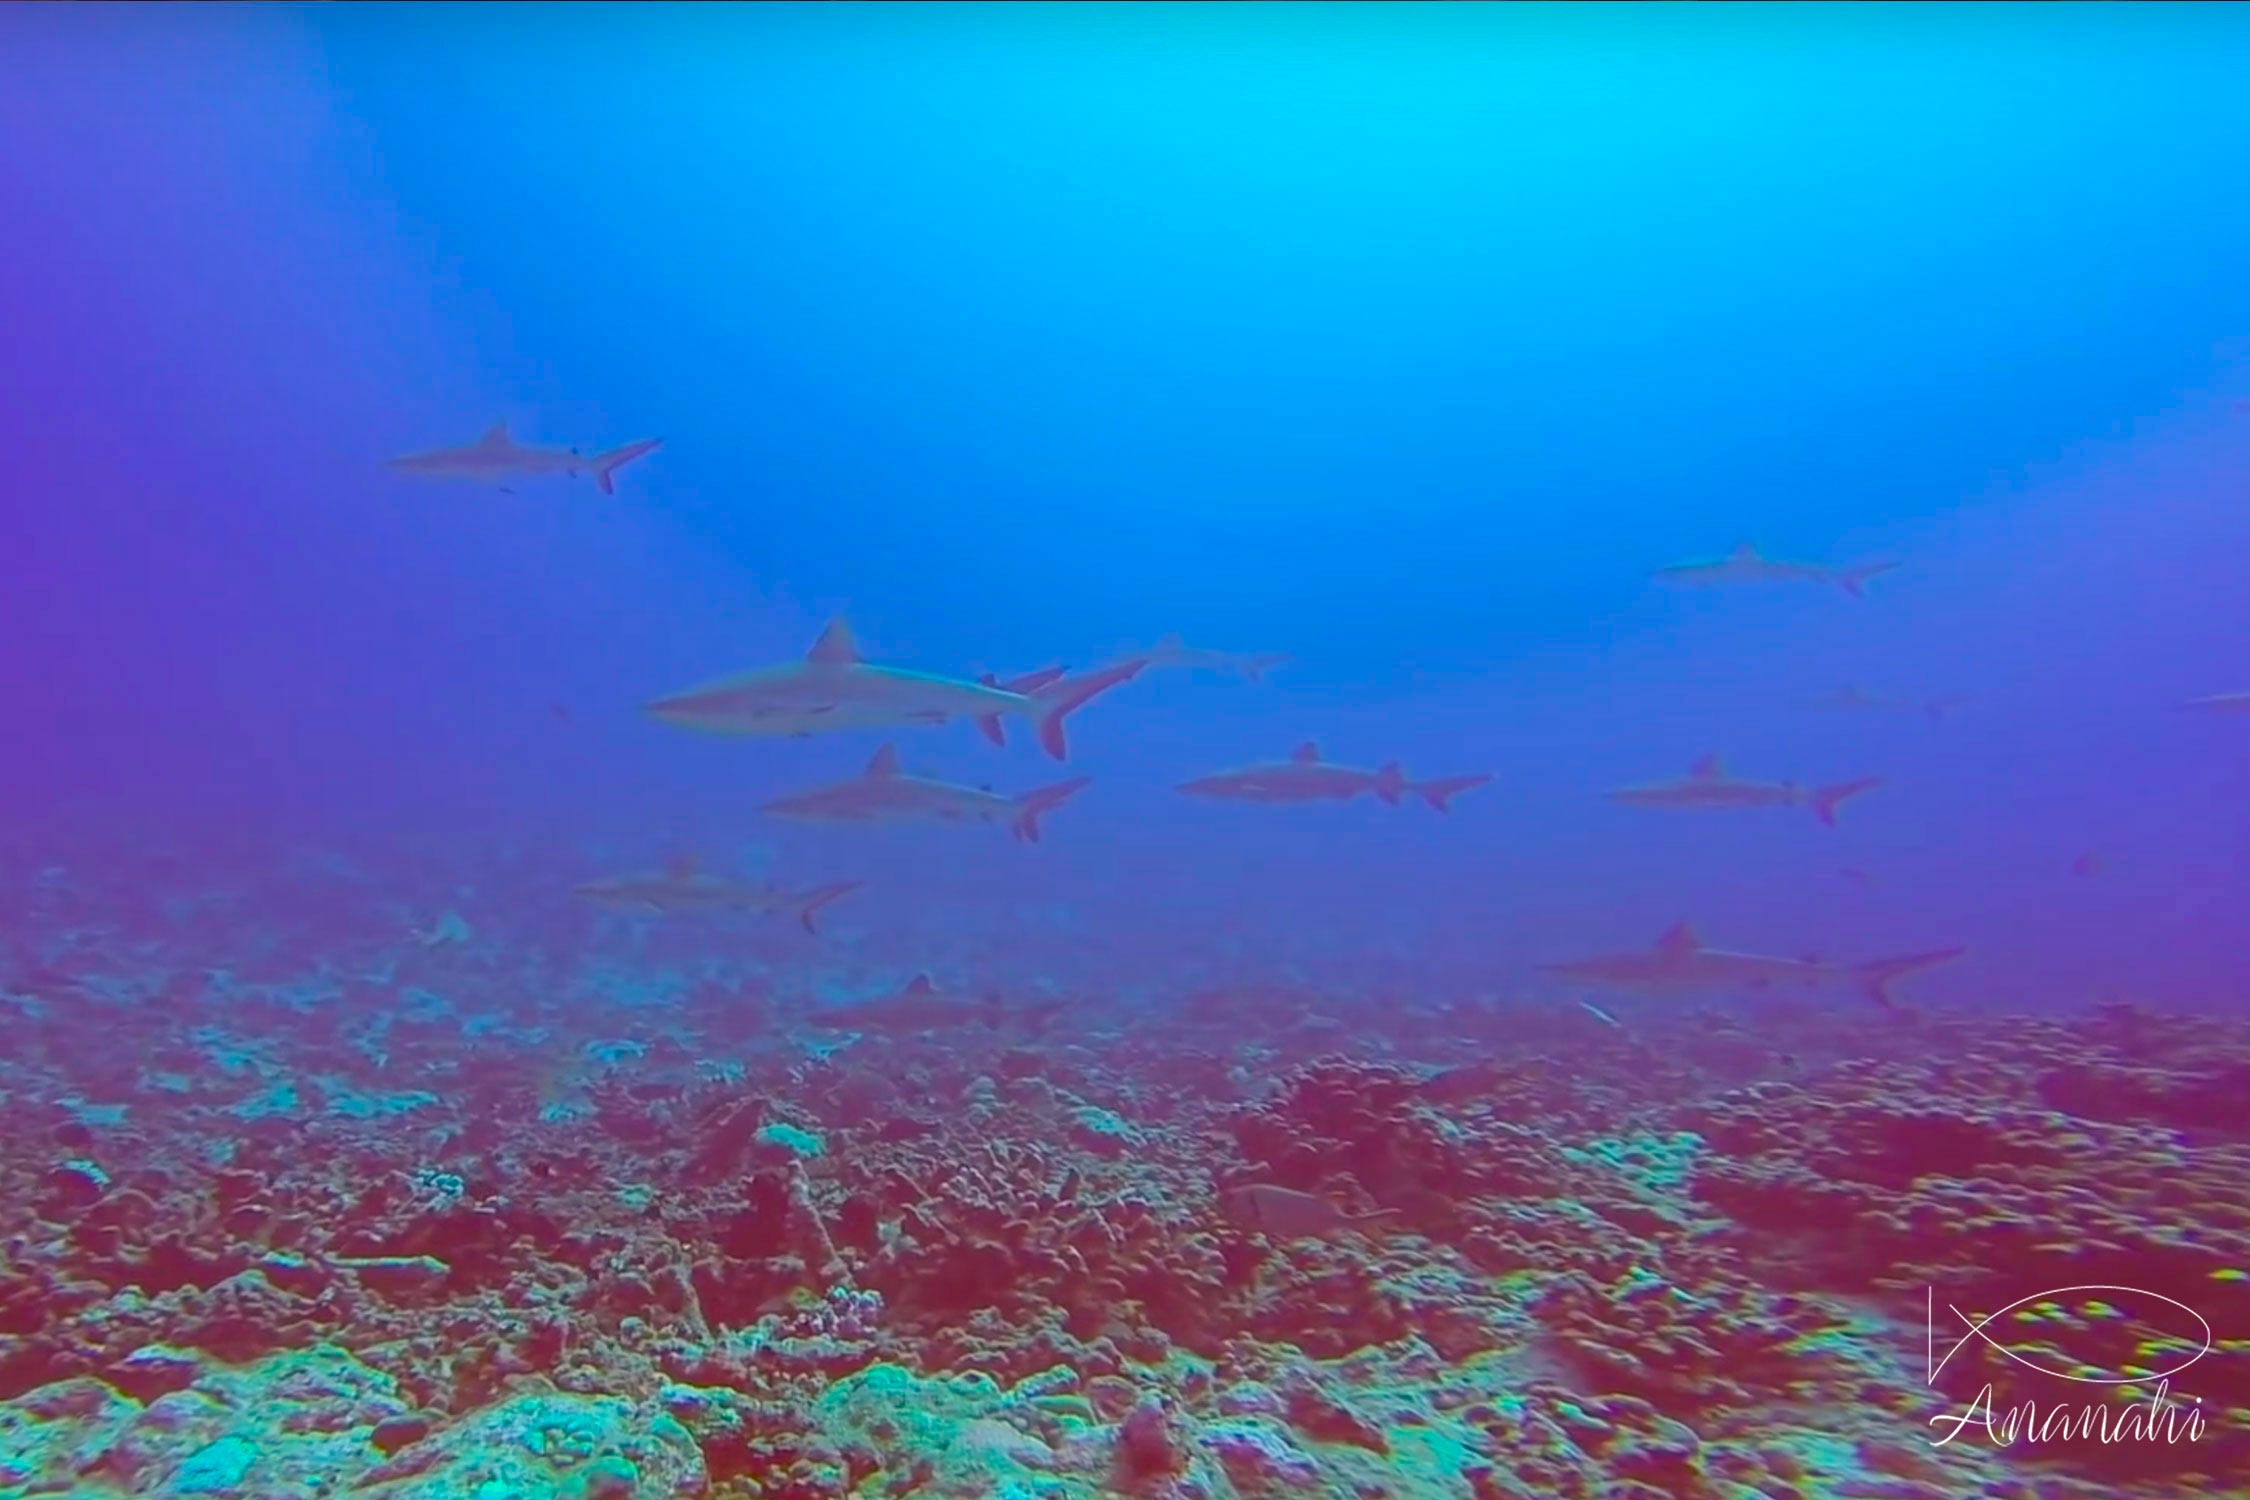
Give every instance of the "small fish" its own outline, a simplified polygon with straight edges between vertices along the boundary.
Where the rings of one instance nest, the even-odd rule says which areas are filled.
[[[1263,682],[1268,672],[1286,663],[1289,658],[1283,653],[1234,653],[1187,646],[1179,634],[1169,634],[1146,651],[1130,652],[1120,660],[1139,661],[1143,668],[1152,670],[1175,669],[1232,675],[1253,683]]]
[[[1227,1189],[1219,1195],[1226,1217],[1239,1228],[1284,1241],[1313,1236],[1324,1236],[1342,1229],[1358,1229],[1395,1217],[1400,1210],[1389,1208],[1362,1214],[1351,1214],[1327,1198],[1273,1184],[1253,1184]]]
[[[1760,782],[1729,777],[1720,756],[1710,754],[1696,761],[1685,778],[1612,789],[1607,796],[1630,805],[1692,809],[1806,805],[1824,826],[1836,826],[1838,808],[1845,800],[1882,784],[1880,778],[1867,778],[1810,789],[1794,782]]]
[[[823,907],[861,887],[862,882],[852,881],[829,884],[797,892],[770,885],[751,885],[700,873],[692,857],[683,856],[672,861],[663,873],[622,877],[583,883],[573,889],[575,896],[604,905],[660,913],[695,911],[764,915],[787,910],[796,911],[800,923],[808,933],[817,933],[814,917]]]
[[[2185,701],[2180,706],[2185,709],[2218,714],[2250,713],[2250,691],[2231,691],[2207,695]]]
[[[1877,694],[1854,682],[1813,700],[1816,706],[1836,710],[1921,716],[1933,721],[1942,721],[1965,701],[1958,698],[1937,698],[1925,699]]]
[[[506,422],[496,424],[475,444],[421,451],[388,461],[390,467],[401,472],[428,477],[461,479],[499,486],[509,478],[590,475],[603,495],[615,495],[614,476],[618,469],[660,446],[661,439],[639,440],[588,458],[575,449],[543,448],[518,444],[511,437]]]
[[[1015,797],[902,772],[895,744],[883,746],[860,776],[766,803],[762,810],[773,815],[817,821],[876,823],[931,821],[962,823],[1009,824],[1018,840],[1036,843],[1041,835],[1040,818],[1087,785],[1090,778],[1074,778]]]
[[[1815,958],[1783,958],[1707,948],[1689,924],[1681,921],[1659,937],[1653,947],[1540,966],[1542,972],[1630,989],[1660,991],[1853,989],[1886,1008],[1893,1006],[1888,986],[1905,975],[1948,961],[1967,951],[1958,947],[1856,964],[1827,963]]]
[[[1128,662],[1073,677],[1053,668],[1007,686],[871,664],[863,658],[846,622],[833,619],[803,660],[707,682],[648,704],[645,711],[660,721],[699,732],[733,736],[776,737],[975,720],[989,740],[1002,741],[1001,720],[1009,715],[1034,720],[1042,746],[1058,761],[1066,757],[1064,718],[1094,697],[1137,674],[1139,663]]]
[[[1349,799],[1366,792],[1395,807],[1406,793],[1413,792],[1438,812],[1448,811],[1451,798],[1493,780],[1488,772],[1410,784],[1395,761],[1372,772],[1324,761],[1316,742],[1301,743],[1288,761],[1267,762],[1182,783],[1176,789],[1184,794],[1275,804]]]
[[[1835,587],[1853,598],[1862,598],[1867,580],[1900,566],[1896,561],[1881,561],[1844,569],[1767,558],[1746,542],[1721,559],[1672,565],[1657,570],[1659,581],[1684,586],[1714,586],[1806,582]]]

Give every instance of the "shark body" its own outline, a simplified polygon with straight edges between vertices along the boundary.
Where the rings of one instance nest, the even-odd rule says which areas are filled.
[[[1815,706],[1827,709],[1860,713],[1913,715],[1940,722],[1962,704],[1959,698],[1918,698],[1880,694],[1854,682],[1814,699]]]
[[[1965,949],[1957,947],[1857,964],[1837,964],[1813,958],[1789,958],[1707,948],[1691,926],[1683,921],[1666,930],[1652,947],[1539,966],[1541,972],[1617,987],[1656,992],[1853,990],[1886,1007],[1893,1005],[1887,987],[1901,976],[1957,958]]]
[[[973,719],[989,740],[1003,741],[1002,721],[1011,716],[1035,723],[1043,747],[1058,761],[1067,755],[1063,719],[1096,695],[1137,674],[1141,664],[1131,661],[1071,677],[1055,667],[1005,685],[993,679],[977,681],[872,664],[863,658],[845,621],[832,621],[803,660],[706,682],[648,704],[647,712],[660,721],[699,732],[729,736],[784,737],[873,728],[890,728]]]
[[[983,789],[902,772],[895,745],[884,745],[860,776],[766,803],[762,811],[781,816],[825,822],[888,823],[932,821],[954,823],[1008,824],[1020,841],[1037,842],[1041,836],[1040,818],[1088,784],[1089,778],[1074,778],[1015,797]]]
[[[1713,809],[1806,805],[1823,825],[1835,826],[1839,806],[1849,798],[1880,785],[1880,778],[1868,778],[1818,787],[1807,787],[1797,783],[1747,780],[1729,776],[1720,757],[1711,754],[1697,761],[1684,778],[1616,788],[1607,793],[1614,800],[1636,806],[1694,809]]]
[[[2250,691],[2232,691],[2211,694],[2188,700],[2182,704],[2183,708],[2214,714],[2250,714]]]
[[[1413,792],[1438,811],[1448,811],[1450,798],[1492,780],[1487,772],[1420,783],[1409,782],[1396,761],[1371,771],[1324,761],[1315,741],[1300,744],[1288,760],[1261,763],[1180,783],[1176,790],[1189,795],[1272,804],[1289,804],[1348,799],[1370,793],[1387,804],[1396,806],[1407,792]]]
[[[971,1002],[943,996],[927,973],[920,974],[892,995],[870,1000],[820,1008],[807,1017],[808,1024],[821,1029],[882,1032],[922,1032],[975,1024],[995,1025],[1003,1014],[997,1002]]]
[[[1900,565],[1894,561],[1881,561],[1843,569],[1766,557],[1746,542],[1721,559],[1677,564],[1658,569],[1657,576],[1663,582],[1686,586],[1729,586],[1786,583],[1811,583],[1834,587],[1854,598],[1863,597],[1866,581]]]
[[[1281,653],[1235,653],[1188,646],[1179,634],[1170,634],[1145,651],[1131,652],[1120,660],[1137,661],[1147,670],[1170,669],[1232,675],[1250,682],[1262,682],[1269,671],[1286,663],[1289,657]]]
[[[698,872],[691,860],[675,860],[664,872],[590,881],[573,888],[578,897],[604,906],[655,913],[708,912],[766,915],[794,910],[807,933],[816,932],[815,917],[822,908],[861,887],[862,881],[838,882],[801,891],[734,881]]]
[[[389,466],[401,472],[428,477],[459,479],[506,488],[506,481],[517,478],[590,475],[603,495],[615,495],[614,476],[619,468],[660,446],[661,439],[640,440],[588,457],[575,449],[545,448],[516,443],[504,422],[494,425],[474,444],[420,451],[391,460]]]

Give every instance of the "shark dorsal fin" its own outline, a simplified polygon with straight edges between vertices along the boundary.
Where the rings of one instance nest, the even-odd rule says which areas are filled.
[[[1721,779],[1725,770],[1723,758],[1715,753],[1704,755],[1694,762],[1689,771],[1691,779],[1699,781],[1711,781]]]
[[[1699,936],[1687,921],[1683,920],[1668,928],[1658,939],[1655,947],[1660,954],[1672,957],[1683,957],[1699,951],[1702,946]]]
[[[496,423],[484,433],[480,441],[481,446],[489,448],[505,448],[512,445],[508,422],[502,421]]]
[[[1742,542],[1735,547],[1729,556],[1731,560],[1742,562],[1756,561],[1759,557],[1756,547],[1752,543]]]
[[[1320,750],[1316,741],[1308,740],[1296,747],[1291,758],[1294,764],[1311,764],[1318,763],[1320,759]]]
[[[916,975],[904,988],[901,993],[905,996],[920,997],[934,995],[938,991],[930,975],[925,971]]]
[[[697,857],[691,852],[679,852],[672,855],[667,861],[665,868],[667,876],[675,880],[688,880],[696,875],[698,867]]]
[[[811,663],[842,666],[856,664],[862,659],[848,623],[842,617],[830,621],[806,656]]]
[[[898,776],[900,768],[896,745],[887,743],[878,750],[868,764],[865,775],[870,778],[886,778]]]

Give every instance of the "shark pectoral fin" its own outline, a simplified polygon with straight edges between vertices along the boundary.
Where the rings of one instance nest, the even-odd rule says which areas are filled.
[[[1320,750],[1316,741],[1307,740],[1296,747],[1291,756],[1292,764],[1314,764],[1320,762]]]
[[[1394,761],[1385,764],[1375,774],[1372,780],[1372,787],[1376,796],[1386,804],[1392,806],[1399,806],[1406,783],[1403,771],[1399,763]]]
[[[1720,779],[1724,774],[1724,758],[1714,752],[1698,758],[1691,767],[1689,774],[1692,780],[1707,781]]]
[[[1658,953],[1667,956],[1683,957],[1699,951],[1702,946],[1700,939],[1690,923],[1683,919],[1664,931],[1656,941],[1655,948]]]
[[[887,743],[876,752],[866,768],[865,775],[869,778],[889,778],[899,775],[899,757],[895,744]]]
[[[502,421],[495,424],[482,435],[479,445],[488,448],[506,448],[513,445],[507,421]]]

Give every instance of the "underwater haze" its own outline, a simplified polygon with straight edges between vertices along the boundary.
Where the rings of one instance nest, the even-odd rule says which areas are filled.
[[[2250,1013],[2250,648],[2250,8],[2217,6],[539,5],[19,6],[0,11],[5,630],[0,1056],[0,1494],[472,1495],[1154,1495],[2069,1497],[2250,1493]],[[2031,1332],[2075,1377],[1984,1341],[1990,1404],[2137,1399],[2186,1308],[2207,1325],[2193,1439],[1933,1447],[1928,1415],[1970,1404],[1918,1362],[1927,1286],[1988,1313],[2057,1287],[2109,1293]],[[579,1426],[586,1464],[540,1478],[516,1434]],[[313,1382],[347,1415],[259,1427]],[[1678,1292],[1656,1330],[1638,1276]],[[866,1413],[921,1410],[911,1442]]]

